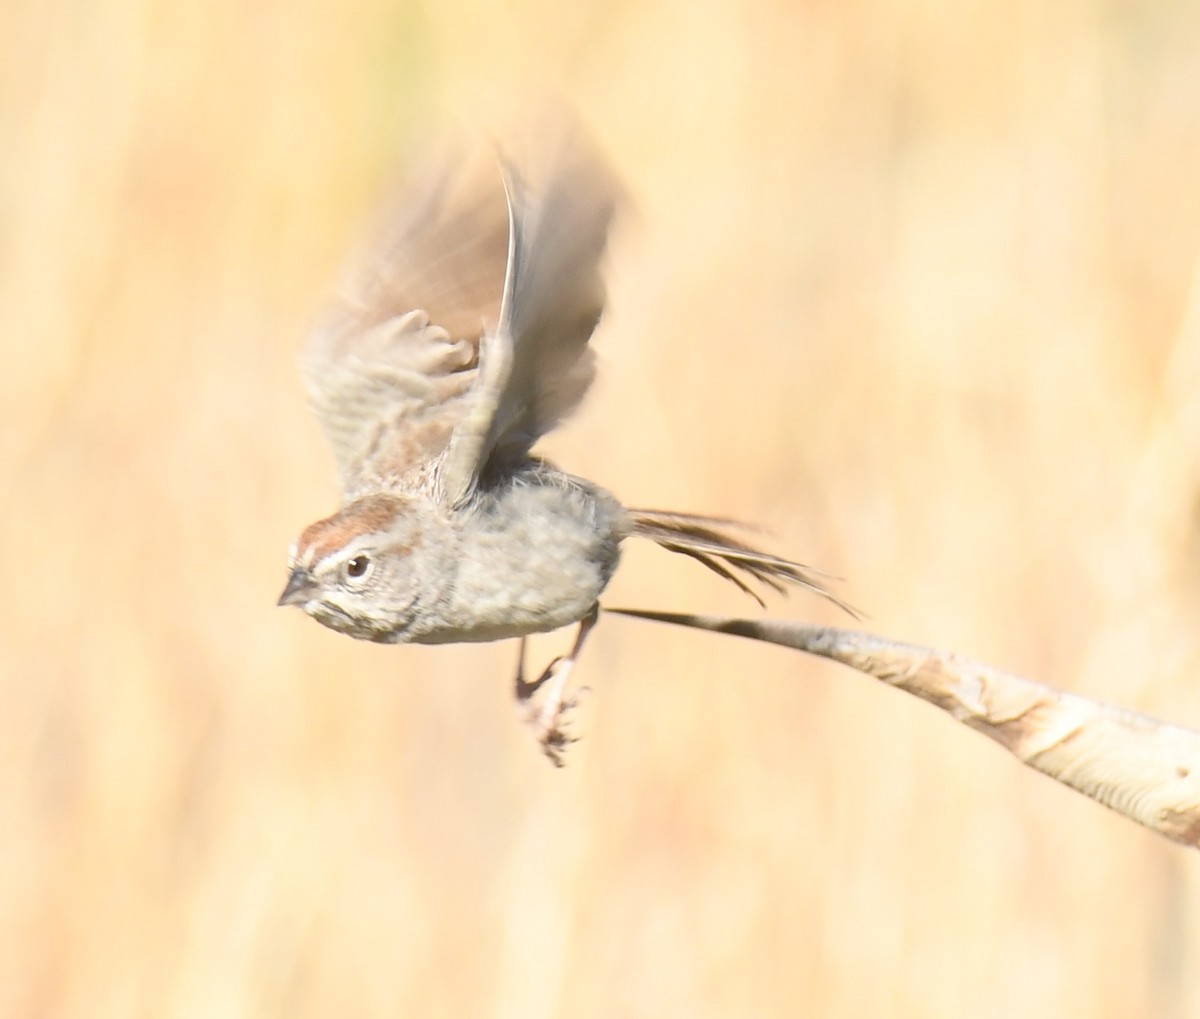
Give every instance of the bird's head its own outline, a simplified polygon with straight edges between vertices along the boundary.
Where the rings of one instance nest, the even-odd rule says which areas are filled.
[[[436,518],[422,511],[416,500],[392,494],[371,494],[351,502],[336,513],[307,527],[291,547],[288,565],[290,575],[278,605],[297,605],[323,625],[357,638],[388,643],[411,641],[436,609],[446,582],[438,553]]]

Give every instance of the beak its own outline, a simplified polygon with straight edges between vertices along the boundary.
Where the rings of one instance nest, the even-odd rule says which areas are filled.
[[[311,574],[298,566],[291,574],[285,587],[277,603],[278,606],[299,605],[304,603],[310,599],[315,586]]]

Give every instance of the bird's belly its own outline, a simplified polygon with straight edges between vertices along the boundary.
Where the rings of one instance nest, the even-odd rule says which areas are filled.
[[[600,489],[578,489],[560,484],[521,486],[480,514],[464,532],[450,609],[446,616],[448,625],[416,638],[425,643],[497,640],[553,630],[582,619],[593,608],[617,565],[624,516],[616,502]]]

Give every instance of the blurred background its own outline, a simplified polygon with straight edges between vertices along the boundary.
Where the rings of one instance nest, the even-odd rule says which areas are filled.
[[[1066,688],[1200,727],[1200,6],[1165,2],[548,3],[13,1],[0,12],[0,578],[0,1014],[6,1017],[631,1016],[1194,1016],[1200,1012],[1200,861],[1038,775],[931,709],[849,671],[766,646],[607,617],[582,660],[581,741],[561,772],[544,761],[510,705],[513,644],[431,648],[366,646],[275,607],[291,538],[337,504],[333,460],[305,406],[294,360],[301,338],[385,186],[443,126],[477,122],[533,93],[562,95],[591,127],[628,183],[634,207],[612,247],[611,310],[596,337],[603,374],[583,413],[543,448],[564,467],[602,482],[630,504],[728,515],[764,524],[771,547],[839,575],[874,632],[949,649]],[[755,606],[687,560],[632,546],[607,600],[616,605],[754,614]],[[769,607],[782,618],[847,621],[802,592]],[[570,640],[560,633],[536,644],[539,663]]]

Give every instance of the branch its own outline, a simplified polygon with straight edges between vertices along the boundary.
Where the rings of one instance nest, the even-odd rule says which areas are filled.
[[[950,653],[893,641],[864,632],[771,620],[751,620],[609,608],[614,613],[744,637],[788,647],[838,661],[936,705],[967,726],[992,738],[1028,765],[1176,842],[1200,849],[1200,733],[1150,717],[1015,676]]]

